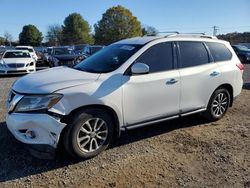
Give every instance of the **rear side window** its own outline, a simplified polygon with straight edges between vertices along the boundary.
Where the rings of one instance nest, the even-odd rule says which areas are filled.
[[[165,71],[174,69],[173,68],[173,55],[172,44],[169,42],[165,43],[160,43],[155,45],[151,47],[142,54],[136,61],[137,62],[143,63],[148,65],[149,67],[150,73]]]
[[[202,42],[194,42],[184,41],[182,42],[178,42],[180,51],[180,57],[181,67],[183,68],[195,66],[201,65],[209,63],[209,56],[206,48]]]
[[[208,47],[212,55],[215,62],[222,61],[226,61],[231,59],[232,57],[232,55],[228,48],[223,44],[219,43],[217,43],[207,42],[206,44]]]

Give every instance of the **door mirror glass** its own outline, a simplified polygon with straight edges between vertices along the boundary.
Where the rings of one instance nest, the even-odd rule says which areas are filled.
[[[131,70],[132,74],[145,74],[149,73],[149,66],[143,63],[138,63],[140,62],[136,63],[131,67]]]

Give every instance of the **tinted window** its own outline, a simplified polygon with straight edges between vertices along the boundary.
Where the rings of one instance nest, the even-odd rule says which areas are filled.
[[[144,63],[148,65],[150,70],[150,73],[163,71],[170,70],[173,68],[173,62],[172,47],[171,43],[159,43],[161,44],[157,44],[151,47],[142,54],[136,61],[137,62]]]
[[[30,54],[27,52],[23,52],[17,51],[15,52],[6,52],[3,58],[30,58]]]
[[[23,48],[19,47],[15,49],[22,50],[28,50],[30,52],[34,52],[34,50],[30,48]]]
[[[229,51],[225,45],[220,43],[215,43],[210,42],[206,43],[214,59],[214,61],[223,61],[230,60],[232,56],[231,52]]]
[[[209,63],[209,57],[206,49],[203,43],[201,42],[188,42],[184,41],[186,42],[179,42],[180,53],[180,57],[181,65],[182,68],[195,66],[202,65],[208,63]]]
[[[142,47],[141,45],[121,44],[114,44],[109,46],[104,48],[104,49],[99,51],[93,55],[87,58],[73,68],[87,72],[98,73],[104,73],[111,72],[115,70],[119,67],[125,62],[133,55]]]
[[[54,48],[54,54],[57,55],[66,55],[73,54],[73,51],[66,48]]]

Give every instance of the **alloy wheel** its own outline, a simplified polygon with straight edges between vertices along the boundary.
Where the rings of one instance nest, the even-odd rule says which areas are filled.
[[[77,135],[77,143],[79,147],[82,151],[87,153],[96,151],[98,149],[103,145],[106,140],[108,136],[108,128],[106,123],[103,119],[99,118],[93,118],[88,120],[80,127],[80,128]]]
[[[212,111],[215,116],[218,117],[222,116],[226,111],[228,106],[228,96],[224,93],[219,93],[215,98],[212,104]]]

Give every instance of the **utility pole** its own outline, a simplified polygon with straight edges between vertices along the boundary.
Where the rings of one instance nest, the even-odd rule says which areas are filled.
[[[217,30],[218,32],[219,28],[220,27],[216,26],[211,27],[213,28],[213,36],[216,36],[217,34]]]

